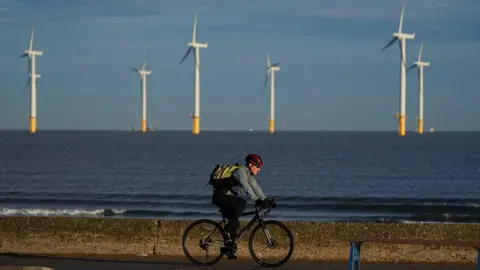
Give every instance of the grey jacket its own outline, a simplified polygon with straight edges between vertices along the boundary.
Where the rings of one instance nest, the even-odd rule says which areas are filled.
[[[266,197],[263,192],[260,186],[259,186],[255,177],[246,166],[242,166],[236,170],[233,174],[235,178],[241,185],[237,187],[234,187],[234,191],[240,193],[245,192],[249,197],[253,201],[260,200],[264,200]]]

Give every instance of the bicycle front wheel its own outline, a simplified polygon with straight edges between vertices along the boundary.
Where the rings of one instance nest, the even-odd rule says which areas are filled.
[[[249,239],[249,251],[254,260],[259,264],[265,267],[275,267],[280,266],[287,262],[293,254],[294,246],[294,240],[293,235],[289,228],[279,221],[271,220],[263,221],[263,227],[260,222],[253,230]]]
[[[186,228],[182,240],[182,246],[184,253],[189,260],[193,263],[200,266],[209,266],[215,264],[221,259],[223,254],[220,250],[224,243],[225,233],[223,229],[219,224],[212,220],[204,219],[194,221],[194,222]]]

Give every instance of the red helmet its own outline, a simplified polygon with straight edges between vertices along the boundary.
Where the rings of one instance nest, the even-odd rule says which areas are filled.
[[[245,159],[246,163],[249,164],[251,163],[256,166],[260,168],[263,164],[263,162],[260,156],[255,154],[248,154]]]

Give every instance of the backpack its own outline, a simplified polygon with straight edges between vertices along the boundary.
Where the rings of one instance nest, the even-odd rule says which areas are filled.
[[[238,163],[234,163],[236,164],[217,164],[212,171],[210,175],[209,181],[207,185],[209,184],[214,187],[224,187],[229,188],[232,186],[233,174],[234,171],[241,167]]]

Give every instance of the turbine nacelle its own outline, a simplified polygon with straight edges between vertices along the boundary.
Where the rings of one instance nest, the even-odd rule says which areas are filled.
[[[430,62],[421,62],[415,61],[417,62],[413,62],[415,63],[407,69],[409,70],[412,69],[418,67],[416,68],[421,68],[430,66]]]
[[[151,70],[147,70],[134,68],[130,68],[135,72],[138,73],[142,78],[147,75],[151,75]]]
[[[403,39],[401,40],[410,39],[414,39],[415,37],[415,33],[411,34],[405,33],[401,33],[395,32],[397,33],[393,33],[393,36],[397,38],[398,39]]]
[[[138,73],[141,75],[150,75],[151,74],[151,70],[138,70]]]
[[[280,70],[280,66],[274,66],[272,65],[269,69],[268,67],[269,71],[279,71]]]
[[[43,54],[43,50],[37,51],[30,50],[26,50],[25,49],[24,54],[21,55],[21,57],[32,56],[42,56]]]
[[[208,43],[209,42],[205,43],[190,42],[189,41],[188,46],[195,48],[208,48]]]
[[[418,61],[414,62],[415,65],[421,67],[426,67],[430,66],[430,62],[419,62]]]

